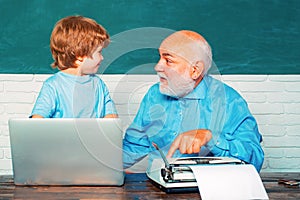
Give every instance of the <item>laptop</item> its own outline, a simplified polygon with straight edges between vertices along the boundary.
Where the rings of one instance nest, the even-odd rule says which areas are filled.
[[[68,118],[37,119],[23,118],[13,118],[9,120],[9,130],[11,146],[14,180],[15,185],[95,185],[120,186],[124,184],[124,178],[122,152],[122,146],[123,130],[121,120],[116,118],[78,118],[74,119]]]

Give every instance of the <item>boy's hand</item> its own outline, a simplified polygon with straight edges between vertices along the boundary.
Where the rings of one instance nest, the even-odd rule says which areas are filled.
[[[118,118],[118,115],[116,114],[109,114],[104,117],[105,118]]]
[[[45,118],[43,116],[34,114],[34,115],[31,116],[31,118]]]

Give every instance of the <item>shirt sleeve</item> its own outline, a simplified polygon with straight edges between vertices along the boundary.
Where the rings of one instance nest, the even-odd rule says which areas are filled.
[[[109,93],[109,91],[106,85],[104,84],[106,83],[103,83],[103,87],[104,101],[104,115],[103,117],[109,114],[117,114],[117,112],[114,102],[111,97]]]
[[[149,139],[146,133],[147,126],[145,124],[143,120],[145,111],[147,110],[147,96],[149,95],[146,95],[140,105],[140,107],[137,114],[135,118],[131,124],[127,129],[123,140],[123,165],[125,169],[128,168],[145,157],[146,156],[147,156],[150,151]]]
[[[40,115],[44,117],[45,118],[51,118],[53,114],[55,111],[55,91],[48,82],[44,82],[44,83],[37,98],[31,114],[31,116],[34,115]]]
[[[262,141],[262,137],[258,130],[257,124],[253,116],[251,115],[246,102],[241,98],[237,98],[232,101],[229,104],[226,111],[226,115],[225,125],[223,130],[217,137],[213,136],[213,138],[208,144],[209,148],[211,148],[212,153],[216,156],[228,156],[235,157],[241,160],[254,165],[258,172],[259,172],[262,166],[264,158],[264,153],[261,147],[260,142]]]

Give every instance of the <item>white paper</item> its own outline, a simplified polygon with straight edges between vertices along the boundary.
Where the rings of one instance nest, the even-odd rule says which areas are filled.
[[[198,186],[201,197],[202,200],[238,200],[261,199],[269,199],[262,182],[260,177],[253,165],[231,165],[191,165],[190,167],[192,170],[197,181]]]

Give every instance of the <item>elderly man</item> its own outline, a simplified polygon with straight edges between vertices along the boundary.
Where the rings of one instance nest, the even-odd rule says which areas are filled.
[[[262,138],[258,130],[257,124],[250,112],[246,102],[235,90],[223,83],[207,75],[207,72],[211,66],[212,58],[211,48],[204,38],[197,33],[190,31],[179,31],[172,34],[163,41],[159,49],[160,59],[155,68],[160,80],[160,82],[152,86],[143,99],[138,112],[134,120],[126,131],[123,143],[123,152],[124,167],[127,168],[148,155],[150,163],[154,158],[159,157],[157,150],[152,146],[152,142],[156,143],[168,157],[207,156],[223,156],[234,157],[254,165],[259,172],[263,164],[264,154],[260,144]]]

